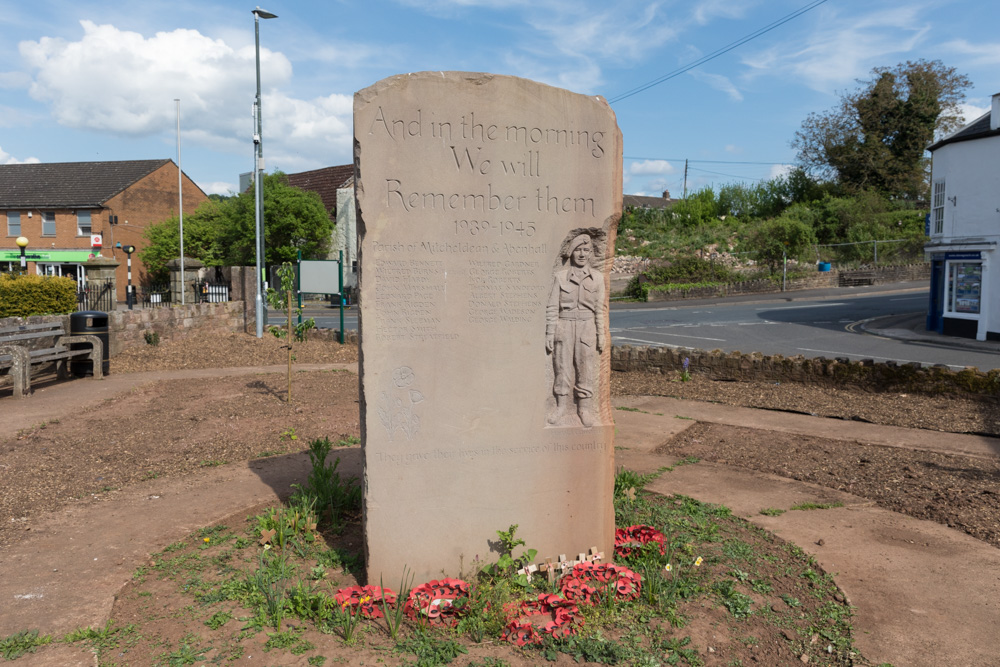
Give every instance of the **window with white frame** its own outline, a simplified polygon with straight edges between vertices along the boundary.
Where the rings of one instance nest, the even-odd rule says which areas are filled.
[[[77,211],[77,236],[88,236],[92,233],[91,218],[91,212],[88,210],[84,211]]]
[[[933,183],[932,210],[933,234],[943,234],[944,218],[945,192],[945,180],[940,180]]]
[[[21,225],[20,212],[9,211],[6,213],[7,229],[7,236],[18,237],[21,235]]]
[[[981,311],[982,297],[982,261],[948,261],[947,266],[947,297],[944,310],[947,315],[974,319],[978,318]]]
[[[42,212],[42,236],[56,236],[55,212]]]

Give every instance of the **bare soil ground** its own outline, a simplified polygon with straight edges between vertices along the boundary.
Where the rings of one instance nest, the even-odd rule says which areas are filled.
[[[221,378],[208,381],[152,381],[78,418],[49,420],[0,443],[0,464],[5,486],[0,498],[0,548],[19,541],[38,516],[72,503],[114,502],[115,491],[145,478],[181,476],[194,470],[281,453],[303,451],[312,438],[358,436],[357,377],[348,372],[295,371],[292,384],[293,403],[285,403],[286,379],[282,374]],[[850,491],[894,510],[939,521],[1000,547],[999,465],[994,461],[887,448],[700,423],[662,447],[663,455],[696,456]],[[697,378],[684,384],[666,376],[615,373],[611,390],[618,395],[659,395],[921,428],[990,434],[1000,434],[1000,414],[996,401],[949,396],[923,397],[796,385],[712,382]],[[110,361],[113,374],[185,368],[210,368],[283,364],[288,356],[282,340],[235,334],[219,337],[197,337],[129,351]],[[776,627],[760,628],[756,635],[735,634],[716,618],[717,608],[692,621],[691,633],[702,648],[713,645],[714,652],[702,655],[707,664],[795,665],[798,659]],[[312,340],[292,348],[297,364],[356,361],[357,347]],[[191,601],[180,593],[156,589],[131,600],[136,606],[155,604],[165,618]],[[475,656],[483,664],[500,657],[514,664],[531,664],[509,653],[490,650]],[[125,619],[139,607],[129,608],[126,595],[116,617]],[[356,579],[346,571],[337,585],[350,585]],[[385,653],[367,653],[373,662]]]

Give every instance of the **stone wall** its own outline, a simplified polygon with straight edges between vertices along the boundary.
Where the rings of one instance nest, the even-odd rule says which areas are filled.
[[[648,301],[652,302],[702,298],[748,294],[781,293],[781,281],[753,280],[716,286],[663,291],[651,289],[648,294]],[[877,285],[914,280],[928,280],[930,276],[930,266],[927,262],[910,265],[877,267],[863,272],[872,274],[873,284]],[[856,272],[845,270],[834,270],[827,272],[817,272],[806,277],[787,280],[786,291],[839,287],[841,274],[848,275]]]
[[[127,349],[147,344],[145,338],[146,332],[156,332],[162,342],[181,339],[196,333],[226,333],[246,331],[245,310],[243,301],[231,301],[220,303],[208,303],[158,308],[150,308],[131,310],[118,310],[109,314],[110,342],[110,356],[113,357]]]
[[[997,398],[1000,394],[1000,369],[983,372],[971,367],[956,372],[945,366],[923,367],[917,363],[899,364],[895,362],[853,361],[848,359],[806,358],[800,355],[791,357],[750,353],[643,347],[615,346],[612,350],[612,370],[616,372],[640,372],[680,376],[685,358],[689,360],[689,372],[693,375],[701,375],[713,380],[738,381],[792,382],[883,391],[902,391],[932,394],[949,393],[965,393]]]

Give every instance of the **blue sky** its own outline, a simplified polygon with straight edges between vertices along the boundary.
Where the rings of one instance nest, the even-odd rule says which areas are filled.
[[[421,70],[482,71],[520,76],[612,100],[814,3],[809,0],[682,0],[597,2],[589,0],[403,0],[391,1],[267,0],[262,6],[280,18],[261,22],[264,145],[267,169],[290,173],[351,162],[352,93],[390,75]],[[176,158],[176,98],[180,99],[182,167],[207,193],[236,190],[239,173],[252,170],[252,106],[255,89],[253,10],[256,1],[192,0],[44,0],[8,3],[0,15],[0,163]],[[612,103],[624,136],[625,193],[680,196],[684,183],[684,160],[689,158],[688,189],[737,181],[750,182],[780,173],[795,160],[789,143],[808,112],[828,109],[875,66],[891,66],[906,60],[939,59],[973,79],[965,117],[970,121],[987,110],[991,95],[1000,91],[1000,4],[967,0],[827,0],[798,17],[721,56],[643,92]]]

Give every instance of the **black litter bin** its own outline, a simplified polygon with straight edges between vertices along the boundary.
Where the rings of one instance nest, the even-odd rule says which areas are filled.
[[[109,375],[109,317],[107,313],[99,311],[83,311],[70,314],[70,335],[94,335],[102,342],[102,374]],[[75,357],[70,360],[70,371],[75,377],[93,376],[93,363],[89,358]],[[83,343],[70,343],[70,350],[90,348],[89,344]]]

